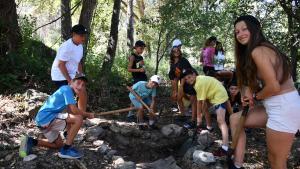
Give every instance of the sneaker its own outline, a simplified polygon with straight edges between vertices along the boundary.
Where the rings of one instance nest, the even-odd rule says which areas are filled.
[[[244,169],[244,167],[237,168],[234,164],[233,160],[229,160],[228,163],[228,169]]]
[[[213,154],[215,157],[223,157],[228,155],[228,151],[226,151],[221,147],[219,147],[218,150],[214,151]]]
[[[19,156],[23,158],[29,155],[31,152],[33,145],[33,138],[31,137],[26,136],[22,136],[21,140],[21,144],[19,148]]]
[[[136,122],[136,118],[137,119],[135,115],[130,115],[132,116],[127,116],[127,121],[130,122]]]
[[[209,128],[206,127],[208,126],[204,127],[204,129],[210,131],[208,132],[213,132],[214,128],[212,126],[209,130]]]
[[[150,125],[149,126],[150,129],[155,130],[159,129],[157,125],[156,124],[155,122],[154,124]]]
[[[196,123],[193,121],[189,121],[191,122],[186,122],[183,126],[187,129],[195,129],[196,127]]]
[[[82,154],[81,154],[75,149],[71,147],[67,149],[64,149],[63,147],[59,150],[58,155],[60,158],[74,159],[77,159],[82,157]]]
[[[139,129],[142,130],[147,130],[148,129],[148,125],[145,123],[139,123],[138,126]]]

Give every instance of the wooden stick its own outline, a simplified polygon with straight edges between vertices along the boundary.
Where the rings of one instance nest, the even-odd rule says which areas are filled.
[[[136,100],[137,98],[139,102],[140,101],[145,108],[146,106],[146,108],[149,112],[150,113],[155,116],[155,114],[149,107],[141,98],[131,87],[127,86],[127,88],[136,98]]]
[[[100,112],[94,113],[100,116],[105,115],[109,115],[119,113],[128,112],[133,110],[137,110],[138,109],[134,107],[131,107],[127,108],[115,110],[104,112]]]

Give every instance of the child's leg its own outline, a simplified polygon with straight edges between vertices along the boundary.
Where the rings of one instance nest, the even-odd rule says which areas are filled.
[[[207,101],[205,101],[203,107],[204,112],[205,110],[205,116],[206,124],[208,129],[212,128],[212,125],[210,113],[209,114],[208,108],[209,102]]]
[[[144,121],[144,117],[143,119],[144,113],[144,108],[142,107],[138,109],[138,121],[139,123],[143,123]]]
[[[81,115],[77,115],[69,114],[68,118],[66,120],[67,124],[70,124],[71,126],[69,132],[68,130],[68,134],[66,142],[67,145],[71,145],[72,144],[74,139],[78,132],[83,122],[83,117]]]
[[[87,104],[87,100],[88,98],[86,88],[85,88],[79,93],[78,98],[79,96],[78,104],[78,108],[83,111],[86,111]]]
[[[54,149],[58,149],[62,147],[63,145],[63,141],[61,137],[60,138],[60,134],[57,139],[53,142],[51,143],[46,139],[44,139],[38,140],[38,142],[37,146],[50,148]]]
[[[226,110],[224,108],[220,107],[216,110],[217,118],[218,125],[221,131],[222,135],[222,142],[223,146],[228,146],[228,127],[225,121],[225,116]]]
[[[140,123],[144,122],[143,116],[144,112],[143,114],[144,109],[142,104],[138,100],[134,98],[130,98],[131,101],[135,108],[138,108],[137,112],[138,122]]]
[[[196,121],[197,113],[197,100],[195,95],[191,95],[190,98],[190,100],[192,108],[192,121]]]

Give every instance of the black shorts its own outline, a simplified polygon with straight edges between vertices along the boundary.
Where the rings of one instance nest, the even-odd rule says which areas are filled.
[[[193,89],[193,85],[192,85],[185,83],[183,87],[183,89],[184,93],[190,95],[195,96],[196,94],[196,92],[194,88]]]
[[[214,77],[215,75],[215,71],[214,67],[204,66],[203,67],[203,71],[206,76],[210,76]]]
[[[68,85],[68,81],[66,80],[62,80],[64,81],[53,81],[55,85],[57,88],[58,90],[61,86]]]

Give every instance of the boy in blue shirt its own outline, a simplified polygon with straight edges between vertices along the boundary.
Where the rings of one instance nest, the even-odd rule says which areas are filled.
[[[141,81],[134,84],[132,88],[138,95],[141,98],[137,98],[131,93],[130,92],[129,97],[134,107],[138,108],[138,124],[140,129],[145,129],[147,124],[145,123],[144,122],[143,115],[144,117],[144,107],[140,101],[140,100],[144,101],[147,105],[149,105],[152,112],[155,112],[153,111],[155,108],[155,100],[157,93],[156,89],[159,85],[161,81],[160,77],[157,75],[153,75],[148,82],[146,81]],[[149,124],[152,129],[154,126],[154,117],[152,113],[150,113],[150,117]]]
[[[80,153],[75,149],[71,147],[72,143],[80,128],[82,124],[84,117],[90,118],[94,118],[94,114],[90,113],[84,112],[77,108],[75,99],[74,98],[74,93],[77,94],[84,90],[87,81],[86,77],[82,76],[77,76],[72,80],[70,85],[64,85],[59,88],[56,92],[51,95],[40,109],[35,118],[36,125],[42,132],[46,139],[38,140],[28,136],[24,136],[21,141],[20,151],[19,152],[21,157],[25,157],[30,153],[33,146],[39,146],[56,149],[60,149],[58,153],[58,157],[73,159],[82,157],[81,153]],[[65,144],[60,136],[60,131],[63,131],[67,125],[70,126],[67,133],[68,133]],[[67,109],[67,113],[62,113],[64,109]]]

